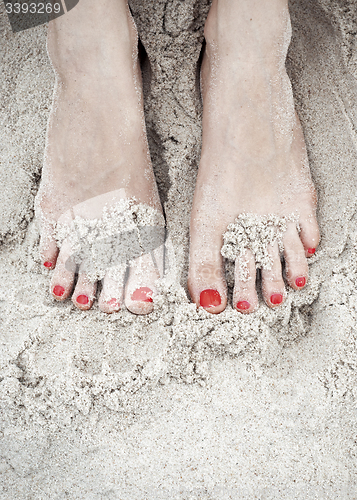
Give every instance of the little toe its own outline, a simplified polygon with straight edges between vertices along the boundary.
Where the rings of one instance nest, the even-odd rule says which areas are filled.
[[[88,277],[85,273],[79,272],[77,283],[74,291],[72,297],[72,302],[78,309],[83,310],[87,310],[91,308],[93,304],[95,298],[96,288],[96,283],[91,282]]]
[[[100,309],[104,312],[110,314],[119,311],[123,302],[124,288],[124,281],[126,266],[115,266],[108,271],[102,282],[102,290],[99,299],[98,304]]]
[[[73,265],[67,265],[70,261],[70,248],[68,244],[64,242],[58,255],[56,262],[56,266],[53,274],[51,279],[50,290],[53,296],[57,300],[62,301],[66,299],[70,296],[73,286],[74,281],[75,269]]]
[[[160,272],[150,253],[136,259],[132,263],[129,272],[128,280],[125,286],[125,304],[128,310],[133,313],[139,315],[146,315],[153,311],[156,292],[157,292],[155,283],[160,277]]]
[[[52,236],[43,234],[41,236],[39,249],[41,262],[45,268],[50,269],[54,269],[57,259],[59,251],[55,240]]]
[[[235,282],[233,294],[233,305],[240,313],[250,313],[257,309],[259,304],[256,289],[256,268],[254,256],[250,250],[246,250],[244,256],[237,258],[235,264]]]
[[[305,256],[309,257],[313,256],[319,243],[320,239],[320,235],[318,225],[315,216],[311,215],[305,217],[299,222],[301,230],[300,233],[300,238],[302,242],[305,252]]]
[[[284,236],[284,249],[285,267],[286,279],[291,287],[296,290],[302,289],[306,285],[308,278],[308,263],[305,254],[305,250],[295,226],[292,223],[288,228]]]
[[[273,308],[279,305],[284,301],[286,293],[282,273],[282,269],[277,241],[267,249],[270,256],[272,263],[271,269],[262,269],[262,291],[264,300],[269,307]]]

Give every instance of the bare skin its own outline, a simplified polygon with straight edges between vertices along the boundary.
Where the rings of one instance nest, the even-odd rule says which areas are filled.
[[[285,70],[285,60],[291,34],[287,0],[272,0],[266,3],[259,0],[214,0],[205,27],[206,48],[201,75],[203,102],[203,144],[191,218],[190,239],[190,263],[188,284],[192,300],[212,313],[220,313],[227,306],[227,291],[221,254],[222,236],[230,222],[243,213],[289,215],[298,213],[301,233],[292,222],[284,235],[284,254],[287,284],[294,289],[303,289],[308,279],[308,267],[307,258],[313,254],[319,242],[319,231],[315,215],[316,207],[315,189],[311,180],[302,129],[294,108],[291,85]],[[262,289],[264,300],[269,307],[277,307],[285,300],[286,292],[278,248],[276,244],[269,251],[274,263],[271,270],[262,270]],[[242,313],[249,313],[257,309],[258,303],[255,280],[256,270],[253,255],[247,250],[249,281],[240,281],[237,262],[232,306]]]
[[[72,295],[72,301],[78,309],[86,310],[91,307],[95,298],[97,284],[89,281],[85,273],[80,269],[75,287],[75,274],[65,266],[70,250],[65,241],[61,249],[57,248],[53,230],[58,220],[65,220],[72,214],[80,213],[84,218],[95,219],[102,217],[103,203],[108,207],[123,196],[151,206],[161,213],[161,207],[148,149],[144,119],[140,72],[137,53],[137,32],[125,0],[82,0],[72,11],[50,23],[48,37],[48,50],[56,75],[55,97],[49,123],[42,181],[37,199],[37,214],[41,221],[41,236],[40,251],[43,264],[48,268],[54,270],[51,281],[51,294],[58,300],[63,301]],[[99,306],[102,311],[109,313],[119,310],[124,301],[128,309],[137,314],[146,314],[152,310],[155,291],[155,282],[159,277],[159,272],[148,255],[136,260],[132,265],[127,282],[124,286],[124,272],[113,280],[109,275],[104,278],[102,291],[99,298]]]

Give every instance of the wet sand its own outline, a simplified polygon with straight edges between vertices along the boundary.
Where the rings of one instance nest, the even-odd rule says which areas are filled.
[[[83,314],[69,302],[55,303],[48,294],[49,274],[40,267],[38,256],[38,229],[33,217],[33,207],[41,172],[44,140],[54,80],[45,49],[46,25],[13,35],[1,3],[0,8],[1,49],[0,212],[0,498],[9,499],[201,499],[354,499],[357,495],[356,457],[357,339],[356,327],[357,303],[357,232],[355,215],[357,96],[356,8],[352,2],[293,0],[290,5],[294,33],[287,62],[297,108],[303,127],[313,176],[319,195],[318,217],[322,235],[320,248],[311,260],[309,284],[303,292],[290,291],[286,303],[274,312],[263,305],[252,316],[242,316],[229,307],[217,317],[196,309],[187,296],[188,224],[200,149],[200,103],[197,82],[197,65],[203,37],[202,29],[210,2],[139,2],[130,2],[148,58],[143,62],[146,115],[151,154],[167,219],[170,269],[154,312],[147,317],[137,317],[125,311],[106,316],[96,308]],[[232,284],[232,272],[228,268],[228,281]]]

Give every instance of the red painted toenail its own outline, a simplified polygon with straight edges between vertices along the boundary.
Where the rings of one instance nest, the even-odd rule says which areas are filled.
[[[113,306],[118,307],[120,306],[120,304],[118,300],[119,299],[113,298],[109,300],[108,299],[107,303],[109,306]]]
[[[133,301],[152,302],[153,302],[152,296],[153,292],[150,288],[146,287],[141,287],[133,292],[131,298]]]
[[[271,304],[276,305],[281,304],[283,300],[283,296],[282,294],[276,293],[271,295],[270,300]]]
[[[53,289],[53,294],[59,297],[60,297],[64,294],[65,290],[64,287],[60,286],[61,285],[56,285]]]
[[[219,306],[221,303],[221,297],[218,291],[216,290],[211,289],[207,289],[207,290],[202,291],[200,295],[200,305],[203,307],[207,308]]]
[[[84,295],[79,295],[76,300],[78,304],[84,305],[88,304],[89,300],[88,296]]]
[[[315,253],[316,249],[314,248],[308,248],[308,253],[312,255]]]
[[[47,268],[53,267],[51,266],[53,265],[52,262],[46,261],[45,263],[44,261],[44,266]]]
[[[239,301],[237,304],[237,309],[244,310],[248,310],[250,307],[250,303],[247,301]]]
[[[300,287],[300,288],[305,286],[306,282],[306,278],[304,277],[300,277],[296,278],[295,282],[296,286]]]

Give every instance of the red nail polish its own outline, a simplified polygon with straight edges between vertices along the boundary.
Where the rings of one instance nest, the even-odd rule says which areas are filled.
[[[276,293],[271,295],[270,300],[271,304],[276,305],[281,304],[283,300],[283,295],[279,293]]]
[[[113,306],[120,307],[120,304],[118,300],[119,299],[113,298],[109,300],[108,299],[107,303],[109,306]]]
[[[295,282],[296,286],[300,287],[300,288],[305,286],[306,282],[306,278],[304,277],[300,277],[296,278]]]
[[[60,286],[61,285],[56,285],[53,289],[53,294],[59,297],[63,296],[63,295],[65,291],[64,287]]]
[[[218,291],[216,290],[210,289],[206,289],[208,290],[203,290],[200,295],[200,305],[205,308],[215,307],[220,305],[221,303],[221,297]]]
[[[44,261],[44,266],[47,268],[53,267],[51,266],[53,265],[52,262],[46,261],[45,263]]]
[[[314,248],[308,248],[308,253],[312,255],[315,253],[316,249]]]
[[[250,303],[247,301],[239,301],[237,304],[237,309],[244,310],[248,310],[250,307]]]
[[[88,296],[84,295],[79,295],[76,300],[78,304],[84,305],[88,304],[89,300]]]
[[[131,296],[131,300],[136,301],[149,302],[153,302],[152,296],[153,292],[150,288],[146,287],[142,287],[140,288],[135,290]]]

